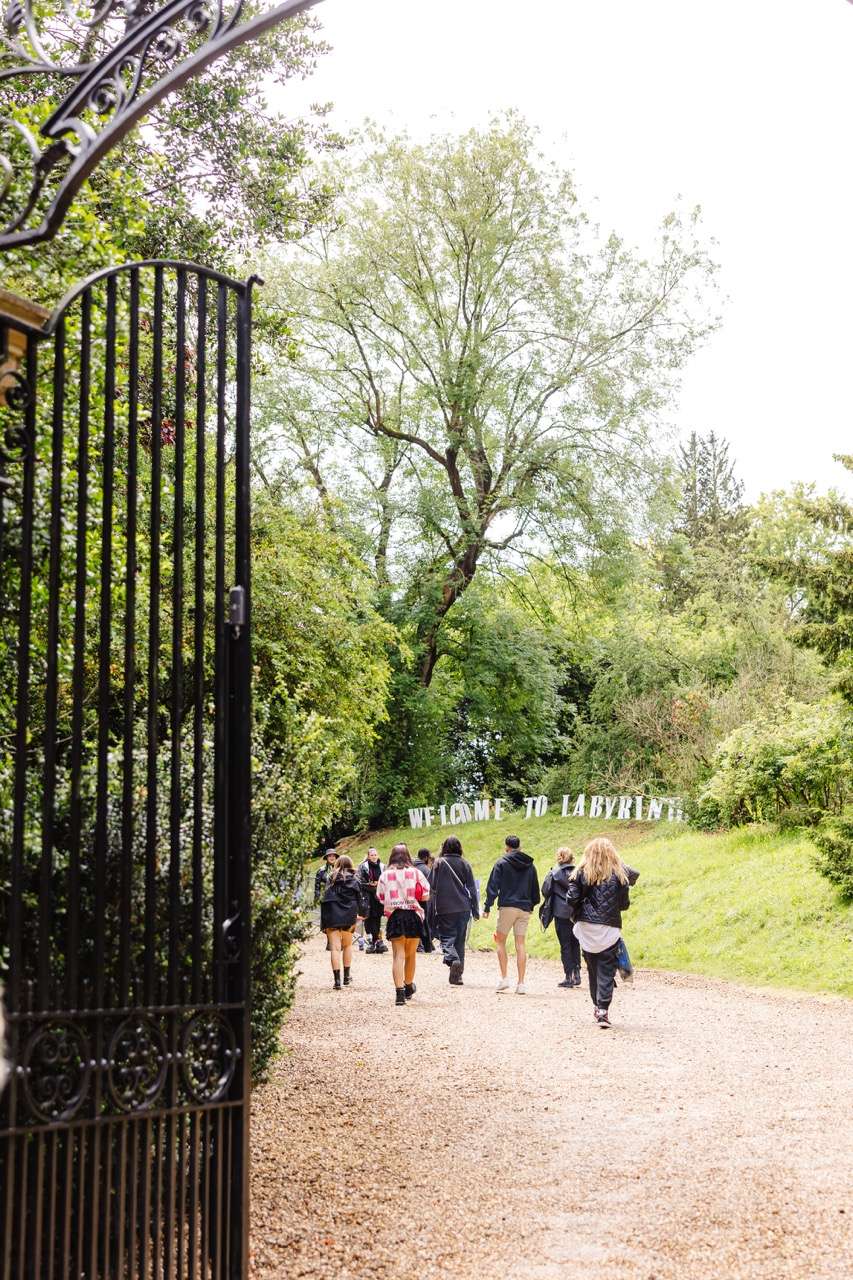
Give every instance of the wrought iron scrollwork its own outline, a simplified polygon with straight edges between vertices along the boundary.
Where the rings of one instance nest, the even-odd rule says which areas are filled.
[[[27,1101],[35,1117],[46,1122],[68,1121],[79,1111],[87,1096],[92,1065],[89,1044],[81,1029],[70,1022],[56,1021],[40,1027],[30,1036],[25,1046],[21,1065],[18,1069]]]
[[[123,1111],[138,1111],[150,1107],[156,1102],[164,1087],[168,1065],[168,1056],[163,1033],[148,1016],[140,1015],[128,1018],[120,1024],[113,1036],[110,1047],[108,1081],[110,1094],[117,1107]]]
[[[239,1054],[233,1030],[223,1016],[212,1012],[199,1012],[184,1025],[181,1043],[181,1068],[186,1087],[191,1097],[198,1103],[207,1103],[219,1100],[225,1095],[234,1075]]]
[[[37,127],[23,111],[0,116],[0,248],[48,239],[55,234],[76,191],[101,158],[159,101],[224,53],[286,19],[311,8],[320,0],[287,0],[259,13],[251,0],[123,0],[74,0],[8,0],[0,32],[0,81],[15,82],[34,75],[45,77],[45,83],[58,85],[59,103],[50,116]]]

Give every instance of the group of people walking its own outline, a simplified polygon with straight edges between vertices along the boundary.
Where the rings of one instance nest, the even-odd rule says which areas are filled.
[[[391,950],[396,1006],[404,1006],[414,997],[417,954],[439,943],[451,986],[463,986],[466,942],[470,921],[481,917],[477,883],[457,837],[449,836],[435,859],[423,848],[414,861],[406,844],[395,844],[385,867],[374,847],[356,870],[350,857],[329,849],[315,879],[315,897],[330,954],[334,991],[350,985],[354,934],[361,921],[370,941],[367,950],[375,953],[388,950],[382,940],[382,921]],[[622,914],[630,905],[629,889],[640,874],[623,863],[611,841],[600,836],[588,842],[576,866],[570,848],[557,849],[557,865],[546,875],[541,888],[533,858],[522,850],[518,836],[507,836],[504,854],[495,862],[487,882],[482,917],[489,920],[493,906],[498,906],[494,936],[500,973],[497,993],[511,991],[507,941],[511,932],[515,940],[516,994],[526,995],[527,931],[534,909],[540,905],[539,918],[545,929],[554,920],[565,976],[558,986],[569,988],[581,985],[581,952],[586,963],[590,993],[599,1027],[610,1027],[609,1010],[618,973],[622,982],[632,981],[632,968],[622,935]]]

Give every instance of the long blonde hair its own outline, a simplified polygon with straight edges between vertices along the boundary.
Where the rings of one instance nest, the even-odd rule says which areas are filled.
[[[622,884],[628,884],[628,875],[615,847],[610,840],[604,837],[596,837],[589,841],[586,845],[571,878],[576,880],[582,872],[588,885],[596,885],[609,879],[614,873]]]

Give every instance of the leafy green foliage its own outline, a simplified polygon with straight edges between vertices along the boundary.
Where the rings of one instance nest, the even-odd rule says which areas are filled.
[[[699,799],[699,816],[715,825],[778,819],[792,813],[800,821],[817,821],[823,814],[840,812],[849,798],[853,779],[853,723],[837,698],[811,704],[788,702],[735,730],[721,745],[715,758],[715,771]]]
[[[818,850],[814,863],[824,876],[839,887],[844,898],[853,902],[853,807],[848,807],[839,815],[824,820],[814,834],[813,838]]]
[[[543,162],[533,130],[513,115],[481,131],[433,138],[425,145],[367,130],[360,160],[335,166],[328,177],[344,190],[338,219],[270,268],[285,312],[293,315],[297,345],[290,391],[276,396],[280,436],[326,510],[329,495],[345,494],[376,545],[377,578],[382,587],[399,593],[412,624],[411,647],[420,682],[428,688],[443,658],[442,630],[478,573],[498,573],[535,559],[542,547],[576,572],[625,541],[632,517],[620,494],[629,489],[638,504],[657,481],[653,433],[680,368],[713,324],[698,298],[714,272],[699,238],[698,217],[664,219],[656,254],[646,261],[614,235],[602,236],[581,210],[572,178]]]
[[[556,848],[567,844],[578,853],[588,839],[605,833],[642,876],[631,894],[631,907],[624,917],[624,933],[632,958],[640,966],[695,973],[759,985],[853,995],[853,903],[847,902],[815,871],[813,833],[779,831],[759,825],[711,834],[675,824],[655,825],[559,817],[559,812],[549,812],[544,818],[525,820],[522,812],[509,815],[505,823],[470,823],[454,830],[482,885],[502,849],[505,834],[518,833],[524,849],[534,858],[541,878],[554,863]],[[543,932],[534,917],[527,936],[528,954],[558,960],[560,950],[553,927]],[[413,841],[414,832],[405,828],[366,833],[349,851],[357,857],[367,844],[377,844],[383,857],[397,840]],[[474,924],[471,941],[473,946],[491,950],[494,920]],[[450,828],[417,831],[417,842],[436,849]]]

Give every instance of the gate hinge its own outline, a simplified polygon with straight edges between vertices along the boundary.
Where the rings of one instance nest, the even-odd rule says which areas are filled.
[[[238,638],[242,627],[246,625],[246,595],[245,588],[240,585],[234,585],[229,592],[229,624],[234,630],[234,637]]]

